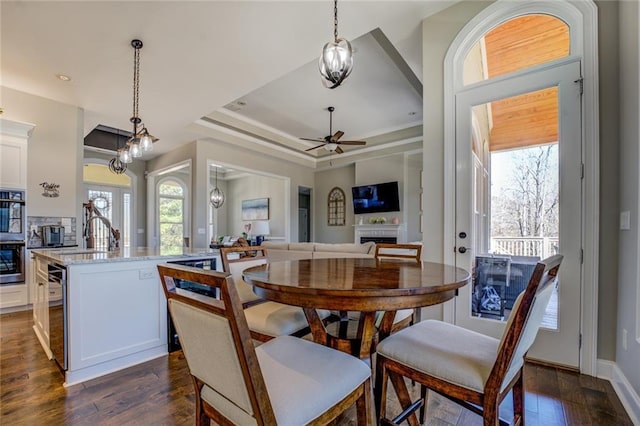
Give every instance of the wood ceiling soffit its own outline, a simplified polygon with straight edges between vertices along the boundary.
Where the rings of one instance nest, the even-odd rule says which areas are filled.
[[[488,73],[491,78],[568,56],[570,52],[570,46],[568,26],[562,21],[554,17],[546,15],[527,15],[509,21],[497,27],[485,35],[485,41]],[[490,150],[493,151],[544,144],[558,141],[558,105],[557,88],[554,87],[493,102],[491,106],[493,125],[490,136]]]

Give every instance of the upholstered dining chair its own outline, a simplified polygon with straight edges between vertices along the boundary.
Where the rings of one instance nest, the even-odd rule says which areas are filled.
[[[421,262],[422,244],[404,244],[382,243],[376,243],[374,255],[376,259],[406,259]],[[414,323],[417,317],[416,309],[404,309],[396,312],[392,328],[392,332],[395,332],[408,326]]]
[[[326,424],[355,403],[359,425],[366,425],[370,417],[370,368],[355,357],[306,340],[288,336],[278,337],[256,347],[253,342],[233,278],[227,274],[179,265],[159,264],[158,270],[171,315],[180,337],[183,350],[194,385],[196,397],[196,425],[209,425],[211,420],[222,425],[281,425]],[[177,288],[175,282],[178,278],[217,288],[220,298],[211,298]]]
[[[558,271],[564,256],[555,255],[537,263],[526,289],[517,298],[501,339],[496,339],[444,322],[432,320],[423,321],[389,336],[377,345],[375,398],[377,415],[381,424],[397,424],[408,418],[415,425],[415,410],[421,407],[421,418],[426,404],[426,390],[430,389],[483,416],[484,425],[500,425],[499,406],[509,391],[513,391],[514,424],[524,424],[524,394],[523,371],[525,355],[534,341],[551,295],[557,285]],[[391,420],[387,419],[386,406],[386,386],[390,378],[404,412]],[[422,384],[421,399],[413,403],[410,399],[403,376]]]
[[[251,333],[254,339],[265,342],[275,337],[283,335],[304,336],[310,332],[308,322],[302,308],[265,300],[258,297],[253,291],[252,286],[245,282],[242,276],[242,272],[249,267],[261,265],[268,263],[267,249],[262,246],[242,246],[238,247],[224,247],[220,249],[224,272],[229,272],[234,279]],[[318,310],[318,315],[324,320],[330,316],[330,312],[325,310]]]

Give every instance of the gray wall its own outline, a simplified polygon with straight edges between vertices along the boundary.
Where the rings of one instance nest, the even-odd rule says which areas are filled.
[[[30,123],[36,125],[28,142],[27,181],[27,215],[32,216],[63,217],[81,217],[82,200],[83,119],[84,111],[80,108],[1,86],[0,92],[5,119]],[[42,197],[43,188],[39,185],[43,182],[60,184],[60,196],[56,198]],[[79,242],[79,230],[75,240]]]
[[[600,88],[599,92],[600,102],[600,221],[598,311],[598,359],[615,360],[616,326],[616,316],[609,314],[617,310],[617,275],[618,237],[619,193],[618,189],[619,147],[619,116],[618,65],[619,61],[618,48],[618,2],[602,1],[597,2],[599,18],[599,76]]]
[[[620,52],[619,92],[620,96],[620,142],[619,207],[620,211],[630,211],[631,222],[630,230],[619,231],[618,311],[616,333],[616,363],[635,390],[636,394],[640,394],[640,321],[638,309],[640,302],[640,235],[639,231],[640,185],[639,165],[640,161],[639,143],[640,139],[640,107],[639,103],[640,93],[640,7],[638,2],[625,1],[619,4],[619,25],[611,28],[618,28]],[[622,347],[622,329],[627,330],[627,350]]]
[[[354,216],[353,212],[351,188],[355,185],[354,174],[354,165],[350,165],[345,167],[338,167],[315,173],[315,185],[312,193],[313,199],[313,215],[312,213],[313,225],[312,235],[311,241],[325,243],[349,243],[354,241]],[[345,226],[327,226],[328,215],[327,206],[329,192],[335,187],[338,187],[344,191],[346,198]]]
[[[428,243],[423,252],[423,259],[431,261],[440,262],[444,260],[443,210],[444,202],[444,93],[444,58],[452,42],[460,30],[477,14],[491,3],[482,1],[467,1],[459,3],[424,20],[422,28],[423,44],[422,48],[423,66],[423,93],[429,95],[423,97],[423,180],[429,184],[423,184],[423,195],[425,202],[423,214],[423,241]],[[422,309],[422,318],[443,319],[442,304]]]
[[[225,204],[227,204],[227,232],[231,235],[237,236],[244,232],[244,225],[248,222],[242,220],[241,206],[243,200],[265,198],[269,198],[269,216],[270,238],[283,238],[285,234],[285,193],[284,180],[282,179],[260,176],[248,176],[227,181],[227,191]]]

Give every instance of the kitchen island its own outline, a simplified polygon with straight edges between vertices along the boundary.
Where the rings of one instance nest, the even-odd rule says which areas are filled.
[[[168,253],[156,248],[124,248],[113,251],[72,248],[57,250],[33,250],[35,269],[34,329],[48,357],[56,361],[65,375],[65,386],[72,385],[167,354],[168,349],[167,312],[166,303],[159,280],[157,264],[167,262],[190,262],[200,259],[216,259],[217,270],[222,268],[218,250],[204,249],[188,249],[172,250]]]

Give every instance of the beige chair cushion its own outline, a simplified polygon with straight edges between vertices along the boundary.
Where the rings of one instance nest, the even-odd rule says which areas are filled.
[[[302,308],[269,301],[248,307],[244,311],[245,315],[250,330],[266,335],[275,337],[292,334],[309,326],[306,317]],[[324,310],[317,311],[321,319],[327,318],[331,312]]]
[[[278,425],[304,425],[315,419],[370,377],[371,371],[369,366],[351,355],[301,339],[288,336],[283,336],[270,341],[256,348],[256,352]]]
[[[391,335],[378,344],[377,352],[388,358],[409,366],[419,371],[478,392],[483,392],[485,384],[496,360],[499,340],[450,324],[434,320],[426,320]]]
[[[253,287],[244,281],[242,274],[244,270],[250,267],[261,265],[266,263],[266,258],[258,258],[260,259],[250,260],[240,262],[230,263],[228,272],[232,275],[241,303],[245,303],[255,301],[260,299],[253,291]]]

